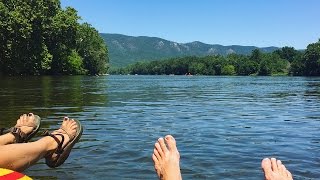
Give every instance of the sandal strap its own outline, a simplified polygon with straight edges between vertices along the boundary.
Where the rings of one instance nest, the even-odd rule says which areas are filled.
[[[75,136],[71,136],[65,129],[61,128],[59,128],[65,132],[65,134],[67,134],[70,140],[71,141],[74,137]]]
[[[45,131],[43,134],[43,136],[49,136],[51,137],[57,142],[58,146],[54,153],[60,155],[62,154],[64,150],[63,151],[64,147],[63,149],[62,146],[64,142],[64,138],[63,134],[59,133],[55,134],[49,133],[49,131]],[[62,140],[61,138],[61,142],[56,136],[58,136],[56,135],[61,136]]]
[[[27,136],[28,135],[21,131],[22,130],[18,127],[12,127],[10,130],[10,131],[15,137],[15,141],[16,143],[20,143],[24,142]]]

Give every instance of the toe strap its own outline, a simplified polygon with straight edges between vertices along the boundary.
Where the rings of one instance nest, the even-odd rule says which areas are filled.
[[[65,129],[61,128],[60,129],[64,131],[64,133],[68,135],[70,140],[71,140],[75,137],[73,136],[71,136]]]

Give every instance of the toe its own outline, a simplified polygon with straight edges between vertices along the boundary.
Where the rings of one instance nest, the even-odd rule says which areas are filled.
[[[265,174],[271,172],[272,171],[271,166],[271,162],[269,158],[266,158],[262,160],[261,166],[263,170],[265,173]]]
[[[26,125],[31,126],[35,125],[36,121],[35,116],[31,113],[29,113],[26,117],[25,121]]]
[[[277,166],[280,174],[282,175],[286,175],[286,169],[284,165],[282,164],[281,160],[277,160],[276,163],[277,161]]]
[[[29,115],[25,114],[23,116],[23,120],[22,118],[23,125],[28,125],[30,120],[31,120],[29,117]]]
[[[24,115],[21,115],[17,121],[16,125],[14,126],[16,127],[20,127],[24,122],[24,121],[26,114],[22,114]]]
[[[287,169],[286,168],[282,163],[280,167],[280,172],[283,176],[287,176]]]
[[[271,158],[271,165],[272,169],[274,172],[278,172],[278,168],[277,161],[275,158]]]
[[[159,161],[161,158],[161,157],[157,149],[155,147],[153,154]]]
[[[164,153],[158,141],[156,144],[155,142],[155,146],[156,150],[158,153],[160,157],[164,157]]]
[[[154,153],[152,156],[152,158],[155,164],[158,164],[159,163],[158,159]]]
[[[167,144],[170,151],[177,151],[176,142],[174,138],[172,137],[174,136],[168,135],[165,137],[165,140]]]
[[[279,168],[282,164],[282,161],[280,160],[276,160],[277,165]]]
[[[163,152],[166,153],[168,152],[168,150],[166,146],[163,138],[159,138],[158,141]]]
[[[271,178],[273,174],[271,164],[271,160],[268,158],[266,158],[262,160],[261,166],[263,170],[264,174],[266,180]]]
[[[30,113],[26,116],[26,120],[27,120],[31,121],[35,119],[34,115],[31,113]]]
[[[70,125],[72,129],[76,129],[77,128],[77,124],[76,121],[72,120],[70,123]]]

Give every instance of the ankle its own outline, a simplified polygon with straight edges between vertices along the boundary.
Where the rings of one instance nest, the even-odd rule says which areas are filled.
[[[50,136],[47,136],[43,138],[44,142],[45,140],[47,145],[47,150],[51,152],[51,151],[53,152],[58,148],[58,144],[54,138]],[[60,140],[61,140],[61,137],[56,137]]]
[[[54,153],[57,149],[61,149],[62,148],[58,146],[64,146],[66,142],[67,143],[70,140],[68,135],[63,133],[56,132],[54,131],[51,135],[44,137],[47,138],[47,149],[50,153],[48,154],[50,154]]]

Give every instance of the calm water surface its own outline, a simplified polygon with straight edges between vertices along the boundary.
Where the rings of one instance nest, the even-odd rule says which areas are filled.
[[[158,137],[171,134],[176,137],[181,156],[181,166],[184,179],[264,179],[260,170],[260,162],[263,157],[275,156],[283,160],[296,179],[318,179],[320,175],[320,78],[284,77],[215,77],[195,76],[191,77],[183,76],[109,76],[99,77],[74,76],[70,77],[16,77],[0,79],[0,127],[9,127],[14,125],[16,120],[21,113],[33,112],[41,116],[43,120],[42,129],[55,129],[59,127],[62,117],[67,115],[80,120],[85,128],[81,141],[76,145],[68,160],[62,166],[52,170],[46,166],[43,160],[25,172],[36,179],[156,179],[151,158],[155,141]]]

